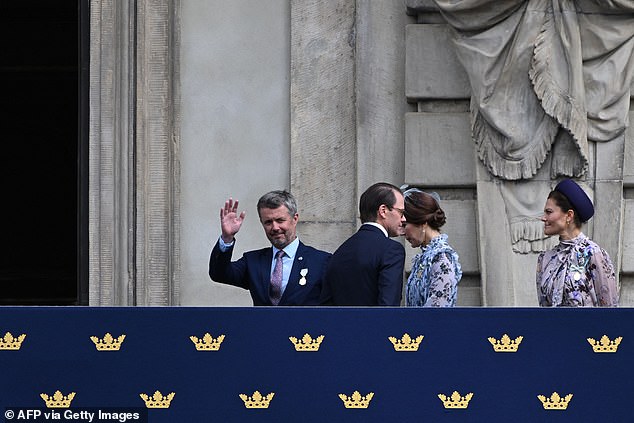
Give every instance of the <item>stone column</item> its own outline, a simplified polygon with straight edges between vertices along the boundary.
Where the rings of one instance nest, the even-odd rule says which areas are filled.
[[[179,20],[180,0],[146,0],[137,2],[138,13],[137,17],[136,130],[135,163],[136,191],[135,202],[136,258],[136,305],[179,305],[180,248],[179,243],[180,230],[179,181],[180,176],[179,153],[180,104],[179,57]]]
[[[91,5],[91,18],[89,200],[89,305],[163,305],[178,304],[179,229],[178,224],[178,100],[178,18],[179,1],[136,1],[92,0]]]
[[[333,252],[356,228],[356,180],[357,162],[356,158],[355,61],[355,1],[340,0],[324,2],[317,0],[291,0],[291,189],[297,199],[300,209],[299,233],[305,243]]]
[[[403,182],[404,116],[409,107],[404,96],[404,25],[407,20],[402,2],[395,0],[377,2],[368,0],[358,1],[341,0],[326,2],[311,0],[292,0],[291,5],[291,187],[301,207],[300,232],[303,238],[332,252],[358,228],[358,196],[374,182],[385,181],[399,185]]]
[[[134,1],[100,1],[92,0],[90,7],[91,18],[90,23],[90,122],[89,161],[89,305],[134,305],[134,273],[130,271],[130,264],[134,262],[134,244],[133,240],[134,216],[131,212],[134,201],[134,113],[135,94],[134,83],[135,63],[134,59],[135,19]]]

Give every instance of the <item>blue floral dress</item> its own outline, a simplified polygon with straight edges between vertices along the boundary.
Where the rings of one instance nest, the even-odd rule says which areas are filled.
[[[540,306],[552,307],[559,306],[582,307],[609,306],[618,306],[619,298],[619,291],[616,281],[614,266],[607,252],[582,233],[572,240],[562,240],[554,249],[541,253],[538,258],[536,278],[538,301]]]
[[[447,242],[447,234],[441,234],[430,241],[427,246],[421,247],[421,251],[412,259],[412,270],[406,285],[406,306],[413,307],[455,307],[457,296],[457,286],[462,276],[462,272],[457,253],[453,249]]]

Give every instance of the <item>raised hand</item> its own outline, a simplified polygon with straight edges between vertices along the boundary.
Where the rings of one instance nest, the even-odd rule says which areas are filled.
[[[240,230],[242,224],[246,214],[244,210],[238,215],[237,211],[239,202],[229,198],[225,203],[224,208],[220,209],[221,230],[222,232],[221,236],[223,241],[229,243],[233,242],[235,234]]]

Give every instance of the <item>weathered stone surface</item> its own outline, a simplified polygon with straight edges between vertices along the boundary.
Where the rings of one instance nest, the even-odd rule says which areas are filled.
[[[179,304],[180,261],[179,144],[180,115],[179,100],[179,58],[173,56],[179,49],[179,21],[173,12],[178,8],[174,1],[159,3],[142,0],[133,6],[127,1],[91,1],[91,31],[89,185],[89,298],[90,305],[173,305]]]
[[[422,184],[429,186],[473,186],[475,181],[475,147],[470,136],[469,113],[407,113],[406,118],[405,157],[405,182],[413,185]]]
[[[620,296],[620,306],[626,306],[631,307],[634,303],[634,275],[629,274],[623,277],[620,282],[621,287]]]
[[[509,304],[520,307],[529,307],[538,305],[536,287],[536,269],[537,253],[530,254],[514,254],[510,256],[512,260],[512,272],[509,279],[496,281],[497,285],[496,288],[504,291],[506,286],[506,292],[511,296]]]
[[[302,222],[301,219],[297,229],[298,235],[302,242],[306,244],[325,251],[333,252],[338,248],[341,243],[342,234],[351,234],[357,231],[361,222],[351,223],[344,222],[338,223],[331,223],[325,224],[321,222]]]
[[[634,198],[630,198],[625,200],[623,220],[624,224],[623,227],[623,237],[621,249],[622,253],[622,258],[621,271],[631,274],[630,277],[634,283]]]
[[[459,255],[462,268],[464,272],[475,274],[480,274],[480,265],[478,259],[477,225],[476,210],[476,200],[469,201],[440,201],[447,217],[447,222],[443,228],[443,232],[447,233],[449,241]]]
[[[464,275],[458,287],[458,291],[457,306],[468,306],[473,307],[482,305],[482,290],[480,284],[480,279],[478,276]]]
[[[626,130],[625,140],[623,170],[624,200],[624,206],[622,222],[623,228],[623,237],[620,249],[622,253],[621,262],[621,271],[628,275],[622,278],[622,289],[621,304],[634,304],[634,128],[632,125],[634,117],[634,112],[630,111],[630,127]]]
[[[433,0],[405,0],[405,4],[407,8],[408,13],[414,14],[438,11],[438,9],[435,4]]]
[[[459,259],[463,272],[473,274],[479,273],[479,266],[477,250],[476,224],[475,213],[475,201],[469,201],[441,200],[441,205],[447,217],[447,222],[441,229],[442,232],[447,234],[449,243],[459,255]],[[421,250],[412,248],[408,242],[404,241],[406,248],[406,264],[405,268],[408,273],[411,269],[411,259]]]
[[[290,94],[290,169],[291,189],[300,204],[300,213],[304,223],[319,221],[324,226],[342,221],[353,222],[356,216],[355,180],[356,162],[356,141],[355,80],[353,76],[355,67],[355,3],[342,0],[327,2],[308,0],[293,0],[290,4],[291,19]],[[342,240],[350,234],[341,234],[334,239]]]
[[[624,149],[623,172],[623,181],[625,186],[634,186],[634,111],[629,111],[629,120],[630,124],[625,133]]]
[[[449,35],[451,28],[445,24],[418,24],[406,26],[405,87],[406,97],[411,101],[418,99],[459,99],[468,98],[470,94],[468,78],[456,55],[454,46]]]
[[[621,243],[622,228],[621,221],[622,217],[623,199],[623,188],[620,180],[612,181],[602,181],[596,180],[594,186],[594,196],[595,214],[592,219],[593,225],[593,229],[590,235],[592,239],[607,251],[617,268],[619,264],[619,251]]]
[[[356,130],[357,166],[357,198],[368,187],[378,181],[385,181],[399,186],[403,181],[404,169],[403,161],[404,149],[405,113],[411,109],[403,97],[405,89],[404,77],[405,73],[405,35],[403,29],[411,19],[406,16],[401,0],[380,1],[370,0],[361,0],[357,3],[355,38],[355,64],[356,96],[355,103],[357,114]],[[351,166],[352,160],[345,165]]]
[[[182,120],[180,156],[182,170],[180,179],[181,225],[181,305],[203,305],[236,306],[253,304],[248,291],[212,282],[208,275],[209,254],[220,234],[219,210],[230,195],[239,201],[239,209],[246,211],[246,219],[237,237],[233,258],[240,258],[243,252],[269,245],[257,216],[256,205],[258,198],[269,190],[290,188],[290,131],[289,116],[290,6],[286,0],[272,0],[256,11],[249,0],[218,1],[214,0],[188,0],[180,2],[181,28],[181,57]],[[300,209],[307,206],[298,199]]]
[[[445,24],[435,24],[440,17],[433,0],[370,0],[322,2],[315,0],[276,1],[258,13],[244,1],[174,1],[169,8],[146,1],[139,3],[139,22],[132,22],[130,3],[93,2],[91,34],[91,185],[91,304],[133,304],[136,296],[149,304],[180,302],[185,305],[250,305],[247,291],[211,284],[206,273],[208,254],[219,233],[217,210],[229,194],[238,197],[248,214],[235,254],[267,245],[255,212],[255,201],[265,190],[291,187],[300,205],[299,237],[307,243],[331,252],[358,227],[357,207],[359,193],[376,180],[425,186],[440,191],[464,190],[474,195],[442,197],[449,218],[445,228],[466,272],[459,290],[458,305],[536,306],[534,279],[536,253],[518,254],[512,252],[507,208],[499,183],[478,161],[470,134],[468,110],[470,88]],[[622,143],[590,144],[587,183],[593,189],[597,215],[584,230],[609,252],[622,271],[622,306],[634,303],[634,182],[634,129],[628,128]],[[128,31],[139,31],[139,81],[130,70],[136,47],[113,47],[127,44]],[[549,156],[532,180],[545,186],[552,184]],[[181,85],[183,100],[171,114],[172,88],[172,78]],[[166,37],[164,30],[180,21],[180,46],[172,45],[179,37]],[[169,57],[180,49],[181,70],[170,68]],[[137,152],[128,144],[135,122],[139,132]],[[130,105],[132,87],[140,104]],[[139,209],[129,208],[136,197]],[[415,250],[408,247],[408,263]]]
[[[623,178],[624,156],[625,134],[623,134],[608,142],[596,142],[596,156],[597,154],[596,168],[594,171],[594,178],[598,180],[620,180]]]
[[[477,189],[478,201],[477,205],[478,227],[478,245],[481,272],[481,282],[483,294],[483,305],[500,306],[513,304],[514,293],[513,266],[510,233],[510,229],[503,200],[497,184],[484,180],[477,182]],[[478,176],[489,174],[480,162],[476,168]]]

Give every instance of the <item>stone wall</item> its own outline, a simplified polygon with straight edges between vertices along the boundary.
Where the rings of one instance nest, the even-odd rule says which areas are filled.
[[[451,244],[458,252],[463,270],[463,279],[460,283],[458,305],[481,305],[483,301],[483,292],[480,280],[481,272],[479,257],[476,177],[477,167],[475,148],[470,136],[469,109],[469,99],[470,91],[467,76],[457,59],[449,37],[449,27],[444,22],[430,0],[429,2],[408,2],[408,12],[417,18],[416,23],[407,25],[405,29],[406,37],[406,86],[405,95],[410,102],[416,105],[416,111],[406,114],[405,155],[405,183],[439,193],[447,218],[443,231],[447,233]],[[416,252],[408,249],[409,256]]]
[[[249,305],[248,292],[211,283],[207,275],[207,257],[219,233],[218,210],[229,195],[239,199],[248,217],[235,253],[268,245],[254,211],[257,198],[269,189],[290,188],[300,201],[300,236],[304,242],[332,252],[359,226],[357,206],[360,193],[377,180],[411,185],[438,192],[449,219],[443,229],[459,254],[464,273],[459,292],[459,306],[536,306],[534,279],[536,252],[515,253],[503,191],[521,189],[526,196],[544,197],[537,185],[504,184],[490,175],[476,155],[470,132],[468,79],[450,40],[450,29],[431,0],[340,0],[329,2],[310,0],[277,1],[263,13],[248,2],[196,1],[160,3],[144,0],[136,7],[130,2],[91,2],[91,106],[90,305]],[[598,212],[584,231],[607,249],[620,270],[623,305],[634,305],[634,179],[634,132],[630,127],[619,140],[591,145],[588,181]],[[547,171],[540,170],[533,181],[551,182]],[[407,246],[406,270],[416,251]]]

